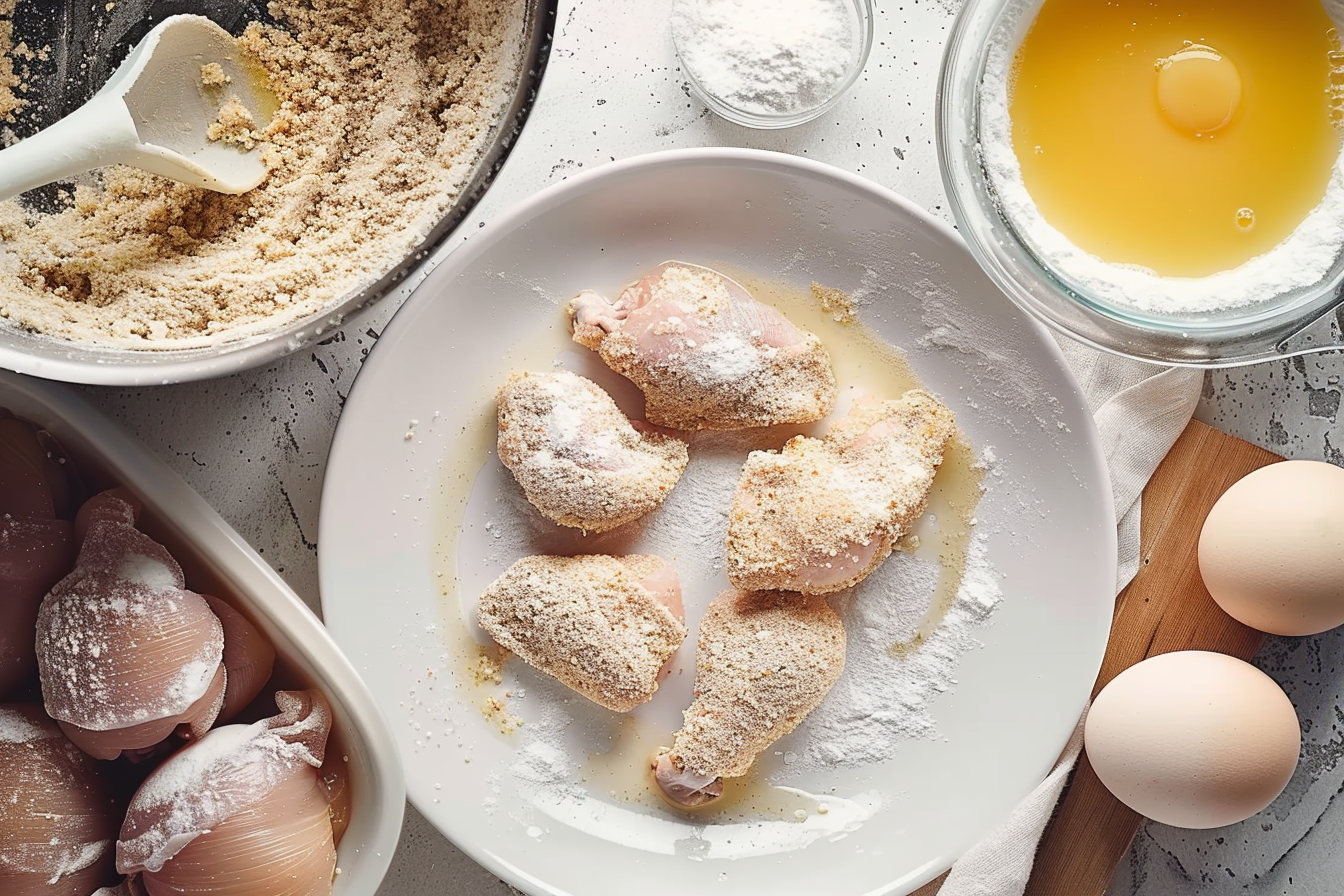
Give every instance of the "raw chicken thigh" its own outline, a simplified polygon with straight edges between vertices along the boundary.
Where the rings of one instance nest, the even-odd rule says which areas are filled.
[[[279,691],[274,695],[279,714],[253,723],[216,728],[172,756],[143,783],[130,802],[115,848],[117,871],[138,876],[148,896],[330,896],[338,869],[330,793],[320,776],[332,722],[332,709],[319,691]]]
[[[924,511],[929,490],[955,425],[952,413],[929,393],[914,389],[898,400],[857,402],[848,417],[836,423],[824,440],[795,436],[778,452],[752,451],[747,458],[730,513],[727,535],[727,574],[734,586],[746,589],[783,589],[818,595],[841,590],[862,580],[890,555],[896,541]]]
[[[632,380],[645,394],[647,418],[653,423],[678,429],[731,429],[816,421],[831,411],[838,392],[828,353],[815,335],[798,329],[779,312],[755,300],[741,285],[710,269],[669,260],[627,288],[612,302],[592,291],[583,292],[568,304],[575,341],[597,351],[610,368]]]
[[[0,704],[0,892],[7,896],[86,896],[114,877],[112,844],[124,810],[106,766],[81,752],[35,704]]]
[[[211,727],[221,709],[225,692],[224,629],[204,598],[186,588],[182,570],[166,549],[133,526],[140,510],[127,493],[115,490],[93,497],[79,510],[75,532],[85,532],[74,570],[54,586],[41,603],[36,626],[36,650],[45,709],[74,743],[95,758],[108,759],[153,747],[171,735],[198,737]]]
[[[760,752],[793,729],[821,702],[840,676],[845,660],[845,633],[841,620],[823,597],[773,591],[750,592],[727,590],[712,601],[698,628],[695,699],[683,716],[683,727],[676,735],[672,749],[656,758],[654,768],[656,785],[675,804],[689,808],[707,803],[722,793],[722,777],[744,776]]]
[[[501,461],[512,471],[529,501],[545,516],[557,523],[599,533],[639,518],[661,504],[681,476],[689,460],[686,444],[656,432],[638,432],[607,393],[585,378],[566,372],[544,373],[514,373],[498,393],[498,450]]]
[[[674,570],[659,557],[591,555],[565,557],[540,555],[520,559],[486,589],[479,602],[478,621],[496,642],[534,667],[549,674],[601,706],[623,713],[649,700],[658,688],[658,673],[686,637],[679,581]]]
[[[0,408],[0,701],[15,696],[37,673],[33,632],[40,604],[46,592],[70,570],[75,556],[72,497],[73,477],[70,468],[54,450],[49,436]]]

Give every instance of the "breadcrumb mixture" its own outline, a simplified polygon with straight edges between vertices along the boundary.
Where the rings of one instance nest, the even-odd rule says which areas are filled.
[[[502,647],[598,704],[619,713],[647,702],[658,688],[659,670],[686,638],[686,626],[641,583],[667,564],[655,556],[582,555],[571,557],[536,555],[519,559],[483,592],[478,607],[478,623]]]
[[[812,296],[822,311],[828,314],[835,322],[848,326],[857,322],[857,309],[853,298],[844,291],[812,282],[810,287]]]
[[[221,65],[217,62],[213,62],[205,64],[201,68],[201,83],[203,87],[221,87],[229,83],[231,79],[225,72]]]
[[[21,80],[15,73],[11,56],[13,45],[13,33],[12,18],[15,7],[15,0],[0,0],[0,122],[14,123],[14,113],[24,106],[26,102],[15,94],[15,89],[20,89]]]
[[[237,97],[232,97],[221,106],[215,121],[207,127],[207,138],[212,141],[217,141],[236,145],[243,150],[250,150],[265,139],[265,134],[255,129],[256,122],[252,114]]]
[[[510,715],[507,702],[499,697],[490,694],[481,703],[482,714],[487,721],[496,727],[501,734],[508,735],[513,733],[525,723],[521,717]]]
[[[320,310],[372,282],[408,255],[458,196],[518,75],[525,0],[276,0],[267,8],[279,27],[253,22],[239,40],[242,48],[266,73],[280,106],[264,133],[269,179],[242,197],[217,194],[123,167],[105,169],[97,185],[76,185],[64,210],[50,215],[24,208],[16,199],[0,204],[0,316],[10,325],[64,339],[122,348],[177,349],[208,345],[266,331]],[[0,66],[0,111],[4,105],[12,75],[8,58]],[[13,9],[14,0],[0,0],[0,13]],[[6,39],[10,22],[0,20],[0,39]]]
[[[507,651],[497,646],[483,645],[479,647],[476,659],[469,668],[469,673],[477,687],[489,684],[498,685],[502,683],[502,674],[503,664],[509,655]]]
[[[737,777],[747,773],[760,751],[794,729],[825,697],[841,674],[845,660],[846,638],[843,622],[823,597],[779,591],[738,591],[729,589],[713,599],[701,621],[697,638],[695,700],[683,714],[683,728],[676,733],[671,755],[677,766],[706,777]]]

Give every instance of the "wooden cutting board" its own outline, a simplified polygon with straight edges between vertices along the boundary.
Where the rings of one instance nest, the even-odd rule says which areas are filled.
[[[1203,522],[1215,502],[1230,485],[1251,471],[1283,458],[1193,420],[1157,469],[1143,494],[1139,569],[1133,581],[1117,598],[1111,633],[1093,695],[1126,668],[1149,656],[1185,649],[1212,650],[1249,660],[1258,650],[1264,635],[1234,620],[1216,605],[1204,587],[1197,566],[1197,544]],[[1103,896],[1142,819],[1112,796],[1100,783],[1084,752],[1053,818],[1042,839],[1025,896]],[[913,896],[935,896],[942,878],[917,891]]]
[[[1139,570],[1134,580],[1118,597],[1109,641],[1093,695],[1123,670],[1149,656],[1185,649],[1218,651],[1247,661],[1256,654],[1264,635],[1232,619],[1216,605],[1204,587],[1197,566],[1197,544],[1203,522],[1214,503],[1230,485],[1253,470],[1283,458],[1193,420],[1180,437],[1143,492]],[[1026,896],[1102,896],[1142,819],[1114,798],[1099,781],[1084,752],[1067,790],[1041,842]]]

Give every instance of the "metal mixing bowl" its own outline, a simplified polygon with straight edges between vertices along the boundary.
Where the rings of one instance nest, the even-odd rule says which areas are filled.
[[[458,198],[427,234],[391,269],[368,271],[371,281],[310,315],[271,330],[200,348],[133,350],[60,340],[0,325],[0,367],[46,378],[91,384],[128,385],[177,382],[209,378],[264,364],[320,340],[390,294],[426,257],[436,251],[481,198],[500,169],[531,108],[549,53],[558,0],[526,0],[526,18],[517,52],[517,71],[508,96]],[[11,128],[20,138],[48,126],[86,101],[104,82],[125,55],[155,24],[176,13],[204,14],[237,35],[249,21],[271,21],[265,0],[119,0],[115,3],[18,1],[13,18],[15,43],[22,41],[32,48],[49,47],[50,53],[26,61],[31,102]],[[58,200],[51,187],[29,193],[24,200],[40,208],[53,208]]]
[[[1004,91],[1004,85],[986,80],[987,63],[994,48],[1015,50],[1043,0],[967,0],[956,20],[943,58],[937,109],[937,143],[943,180],[959,230],[979,263],[1010,299],[1041,321],[1071,337],[1107,351],[1139,359],[1205,367],[1238,365],[1344,346],[1344,256],[1338,256],[1322,278],[1310,286],[1286,290],[1240,307],[1199,314],[1146,313],[1120,305],[1088,290],[1054,267],[1005,213],[984,163],[987,135],[981,129],[982,100],[989,90]]]

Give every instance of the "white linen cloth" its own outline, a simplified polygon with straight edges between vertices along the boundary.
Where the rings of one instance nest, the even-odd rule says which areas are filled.
[[[1105,354],[1063,337],[1057,339],[1097,425],[1110,474],[1117,522],[1118,544],[1117,594],[1135,577],[1139,563],[1141,493],[1155,470],[1193,415],[1203,382],[1202,371],[1188,368],[1162,367]],[[1082,748],[1082,719],[1051,774],[1015,808],[1008,820],[984,840],[972,847],[955,863],[938,892],[940,896],[1021,896],[1028,881],[1039,841]]]

